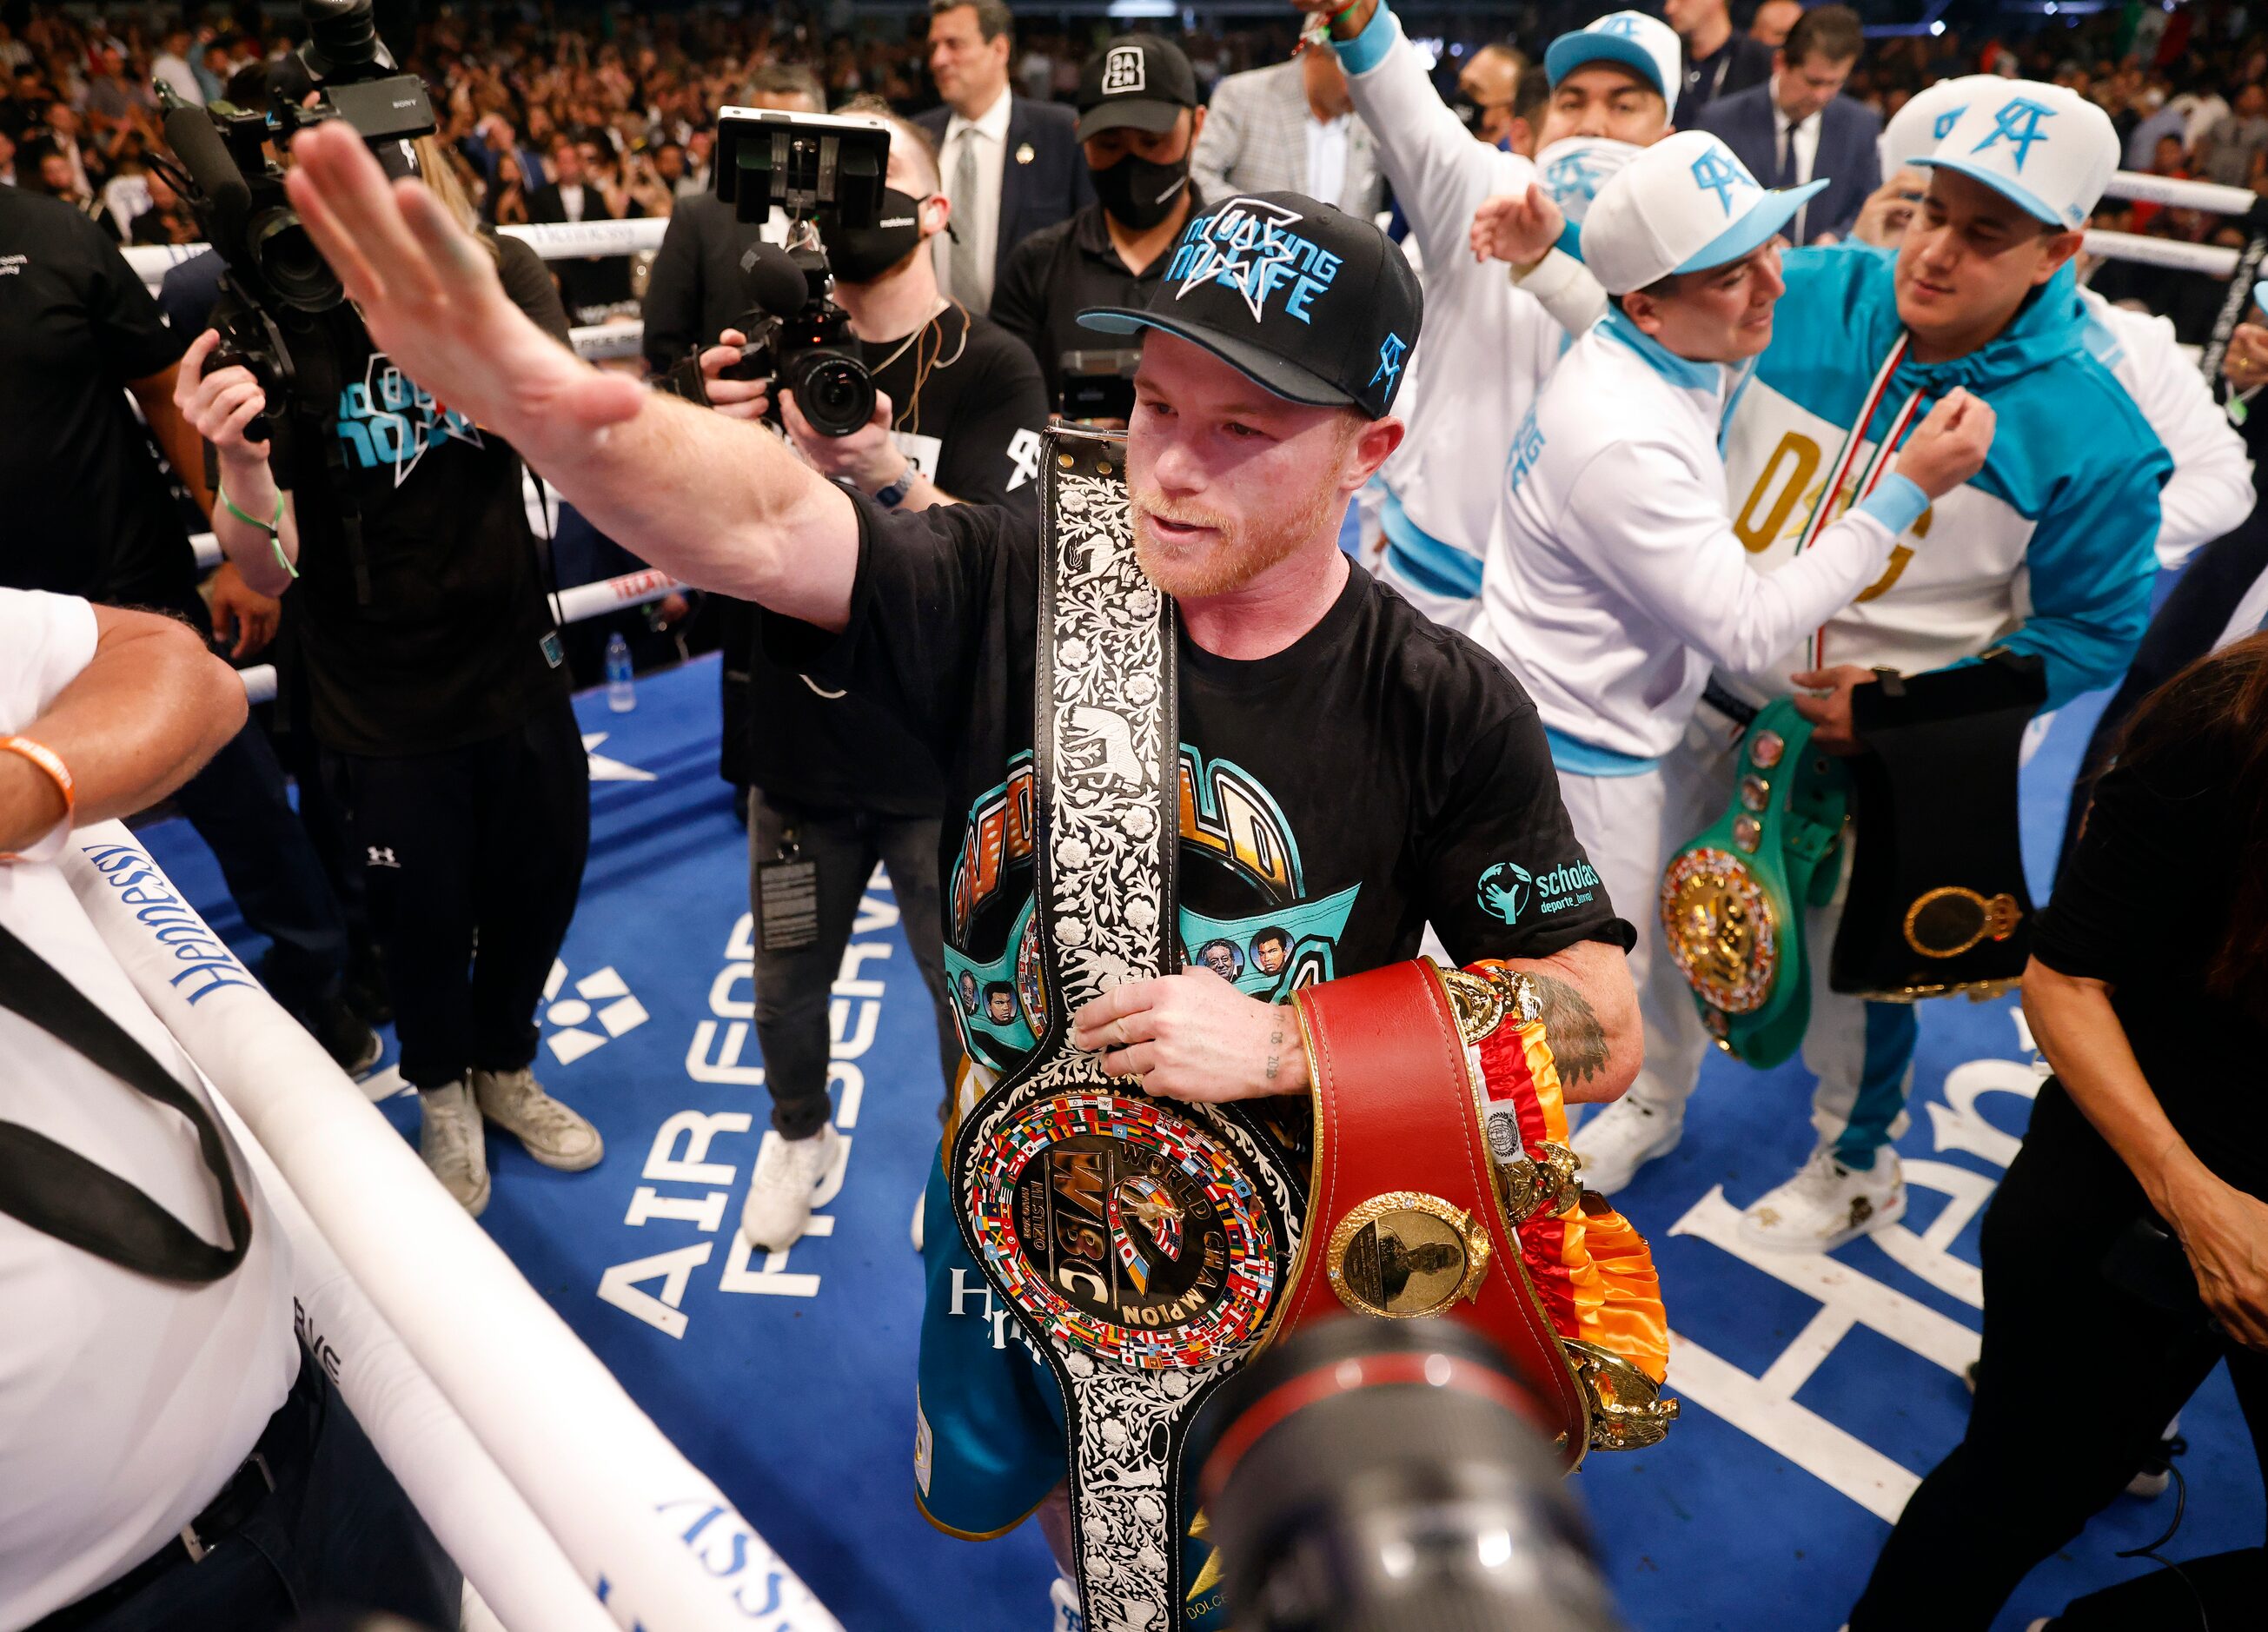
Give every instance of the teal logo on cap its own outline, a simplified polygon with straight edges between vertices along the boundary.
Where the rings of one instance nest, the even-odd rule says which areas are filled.
[[[2042,119],[2055,116],[2055,110],[2033,99],[2019,97],[2004,105],[1994,115],[1994,129],[1970,151],[1981,153],[2005,138],[2015,146],[2014,169],[2021,174],[2031,144],[2050,139],[2038,128]]]
[[[1384,379],[1390,392],[1401,370],[1407,349],[1406,343],[1396,334],[1389,333],[1381,343],[1377,368],[1367,385],[1373,385]]]
[[[1712,148],[1696,159],[1691,166],[1691,173],[1698,188],[1716,191],[1726,215],[1729,217],[1733,213],[1732,192],[1746,179],[1722,150]]]
[[[1625,11],[1614,14],[1600,21],[1595,26],[1595,31],[1603,34],[1626,37],[1635,35],[1638,15]]]
[[[1588,154],[1579,151],[1564,155],[1543,168],[1543,179],[1555,202],[1564,202],[1571,197],[1579,196],[1587,202],[1594,200],[1604,178],[1602,169],[1593,164]]]
[[[1967,111],[1965,106],[1943,112],[1933,121],[1933,136],[1934,139],[1941,141],[1947,136],[1963,114]]]

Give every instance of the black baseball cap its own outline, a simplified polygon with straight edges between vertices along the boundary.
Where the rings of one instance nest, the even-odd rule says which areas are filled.
[[[1079,114],[1076,134],[1080,142],[1105,130],[1124,127],[1156,135],[1171,129],[1182,111],[1198,105],[1196,78],[1189,60],[1176,44],[1152,34],[1128,34],[1113,39],[1086,62],[1082,70],[1077,104]]]
[[[1423,299],[1417,276],[1401,251],[1373,224],[1298,193],[1240,195],[1206,204],[1185,226],[1145,308],[1100,308],[1080,312],[1078,320],[1085,327],[1119,335],[1155,328],[1199,345],[1280,397],[1310,406],[1353,406],[1375,419],[1389,412],[1421,326]]]

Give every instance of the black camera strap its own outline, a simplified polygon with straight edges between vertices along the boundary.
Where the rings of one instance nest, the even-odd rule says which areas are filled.
[[[180,1114],[195,1128],[203,1161],[217,1185],[230,1246],[211,1246],[137,1187],[40,1133],[16,1123],[0,1122],[0,1213],[122,1268],[160,1280],[198,1285],[223,1279],[239,1265],[251,1242],[251,1218],[229,1164],[225,1144],[210,1112],[126,1031],[10,930],[0,923],[0,1003],[148,1098]]]

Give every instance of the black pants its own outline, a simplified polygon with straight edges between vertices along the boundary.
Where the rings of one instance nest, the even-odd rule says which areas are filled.
[[[446,752],[393,758],[328,755],[325,772],[349,815],[354,847],[362,859],[369,910],[393,995],[403,1078],[422,1090],[464,1077],[468,1069],[512,1071],[531,1064],[540,1036],[534,1012],[576,907],[590,836],[587,762],[571,707],[563,697],[501,737]]]
[[[180,1563],[140,1592],[92,1621],[74,1624],[73,1632],[281,1632],[304,1614],[324,1608],[383,1610],[441,1632],[459,1625],[462,1579],[319,1366],[303,1356],[303,1377],[282,1410],[312,1413],[312,1444],[298,1465],[275,1467],[276,1489],[244,1523],[194,1564]]]
[[[269,938],[273,948],[261,971],[280,1003],[297,1012],[336,989],[346,967],[349,948],[348,923],[314,843],[288,800],[284,775],[269,739],[256,722],[249,721],[197,775],[176,791],[173,801],[213,852],[246,925]]]
[[[2072,851],[2095,783],[2109,764],[2127,721],[2148,695],[2212,649],[2245,594],[2268,568],[2268,506],[2263,506],[2233,532],[2204,546],[2185,567],[2183,576],[2152,619],[2125,677],[2095,726],[2074,782],[2058,863],[2058,874]]]
[[[755,897],[755,866],[778,855],[784,836],[792,831],[801,858],[817,864],[818,932],[814,945],[796,952],[767,952],[759,946],[755,960],[755,1025],[773,1102],[773,1127],[785,1139],[801,1139],[817,1133],[830,1115],[827,1088],[831,1039],[829,1002],[863,893],[878,859],[887,866],[906,937],[932,1001],[944,1083],[940,1103],[948,1095],[961,1052],[944,974],[938,867],[939,822],[936,818],[904,819],[858,812],[814,811],[775,804],[759,790],[751,790],[751,904],[762,916]]]
[[[2165,1424],[2224,1357],[2259,1456],[2268,1464],[2268,1356],[2169,1315],[2104,1278],[2103,1257],[2148,1205],[2131,1174],[2053,1081],[2040,1092],[2027,1139],[1994,1197],[1981,1233],[1984,1321],[1977,1392],[1965,1438],[1921,1483],[1888,1541],[1850,1622],[1852,1632],[1982,1631],[2032,1567],[2071,1541],[2121,1490],[2153,1449]],[[2195,1627],[2197,1608],[2181,1579],[2163,1572],[2117,1590],[2124,1628]],[[2204,1560],[2191,1578],[2214,1595],[2261,1581],[2261,1548]],[[2257,1594],[2207,1599],[2213,1631],[2262,1624]]]

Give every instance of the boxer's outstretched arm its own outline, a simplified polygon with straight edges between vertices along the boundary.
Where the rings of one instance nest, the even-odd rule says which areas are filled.
[[[294,206],[390,360],[442,403],[501,436],[600,529],[648,562],[699,586],[722,591],[830,630],[846,624],[858,546],[856,513],[846,495],[807,469],[775,437],[591,367],[562,349],[505,296],[491,255],[456,224],[420,182],[389,183],[362,141],[344,121],[328,121],[297,136],[288,187]]]

